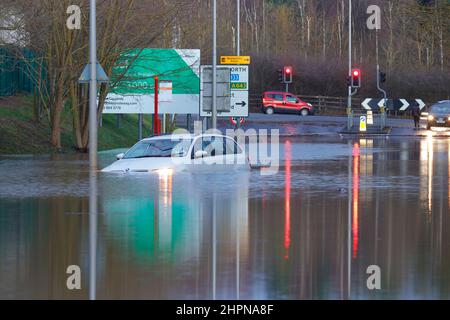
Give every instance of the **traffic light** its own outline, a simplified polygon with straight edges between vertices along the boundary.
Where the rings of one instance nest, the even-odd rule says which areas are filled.
[[[280,69],[278,71],[278,78],[279,82],[283,83],[284,79],[283,75],[283,71],[284,70]]]
[[[354,69],[352,70],[351,83],[351,87],[354,88],[360,88],[361,86],[361,70],[359,69]]]
[[[386,81],[386,75],[387,77],[386,73],[382,72],[380,72],[380,83],[385,83]]]
[[[293,68],[290,66],[285,66],[284,68],[283,75],[283,79],[284,83],[288,84],[293,82]]]

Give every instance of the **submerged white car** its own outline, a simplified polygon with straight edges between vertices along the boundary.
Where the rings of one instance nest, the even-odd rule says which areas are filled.
[[[111,165],[102,170],[102,172],[133,173],[133,172],[142,173],[148,172],[161,173],[185,171],[190,171],[213,172],[245,169],[246,170],[250,169],[250,164],[243,148],[236,143],[232,138],[222,135],[206,134],[196,136],[187,134],[185,135],[173,135],[159,136],[145,139],[139,142],[128,151],[126,153],[117,155],[117,161]]]

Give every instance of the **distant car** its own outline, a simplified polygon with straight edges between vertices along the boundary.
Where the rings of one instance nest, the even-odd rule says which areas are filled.
[[[303,101],[299,98],[291,93],[273,91],[271,92],[265,92],[263,95],[263,103],[262,110],[265,114],[271,115],[275,113],[288,113],[299,114],[303,116],[313,115],[315,111],[314,107],[310,104]]]
[[[185,135],[167,135],[154,137],[142,140],[125,153],[120,154],[116,156],[117,160],[113,164],[102,170],[102,172],[114,172],[121,173],[134,172],[143,173],[147,172],[152,173],[169,173],[181,171],[212,171],[214,172],[233,169],[249,169],[250,165],[244,149],[235,142],[232,138],[221,135],[209,135],[205,134],[196,136],[187,134]]]
[[[445,100],[447,101],[443,101],[439,102],[431,107],[428,113],[427,126],[427,130],[430,130],[432,126],[433,127],[450,127],[450,100]]]

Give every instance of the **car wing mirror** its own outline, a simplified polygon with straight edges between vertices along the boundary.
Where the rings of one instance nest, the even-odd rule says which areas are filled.
[[[208,153],[207,152],[202,150],[199,150],[195,152],[194,157],[196,159],[198,159],[203,158],[208,156]]]
[[[119,153],[121,154],[116,155],[116,159],[118,160],[122,160],[124,158],[125,154],[123,153]]]

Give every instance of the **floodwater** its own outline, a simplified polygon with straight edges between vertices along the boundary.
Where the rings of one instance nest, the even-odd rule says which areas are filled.
[[[262,176],[259,170],[212,175],[170,174],[98,175],[96,183],[89,179],[86,158],[82,156],[0,157],[0,299],[338,299],[450,299],[450,139],[429,138],[348,140],[336,138],[283,138],[280,147],[280,172],[272,176]],[[68,290],[66,269],[73,264],[81,267],[81,290]],[[379,266],[381,271],[381,290],[369,290],[366,284],[368,277],[367,268],[372,265]],[[98,186],[98,214],[89,215],[90,182]],[[101,153],[101,165],[105,166],[113,161],[115,152]]]

